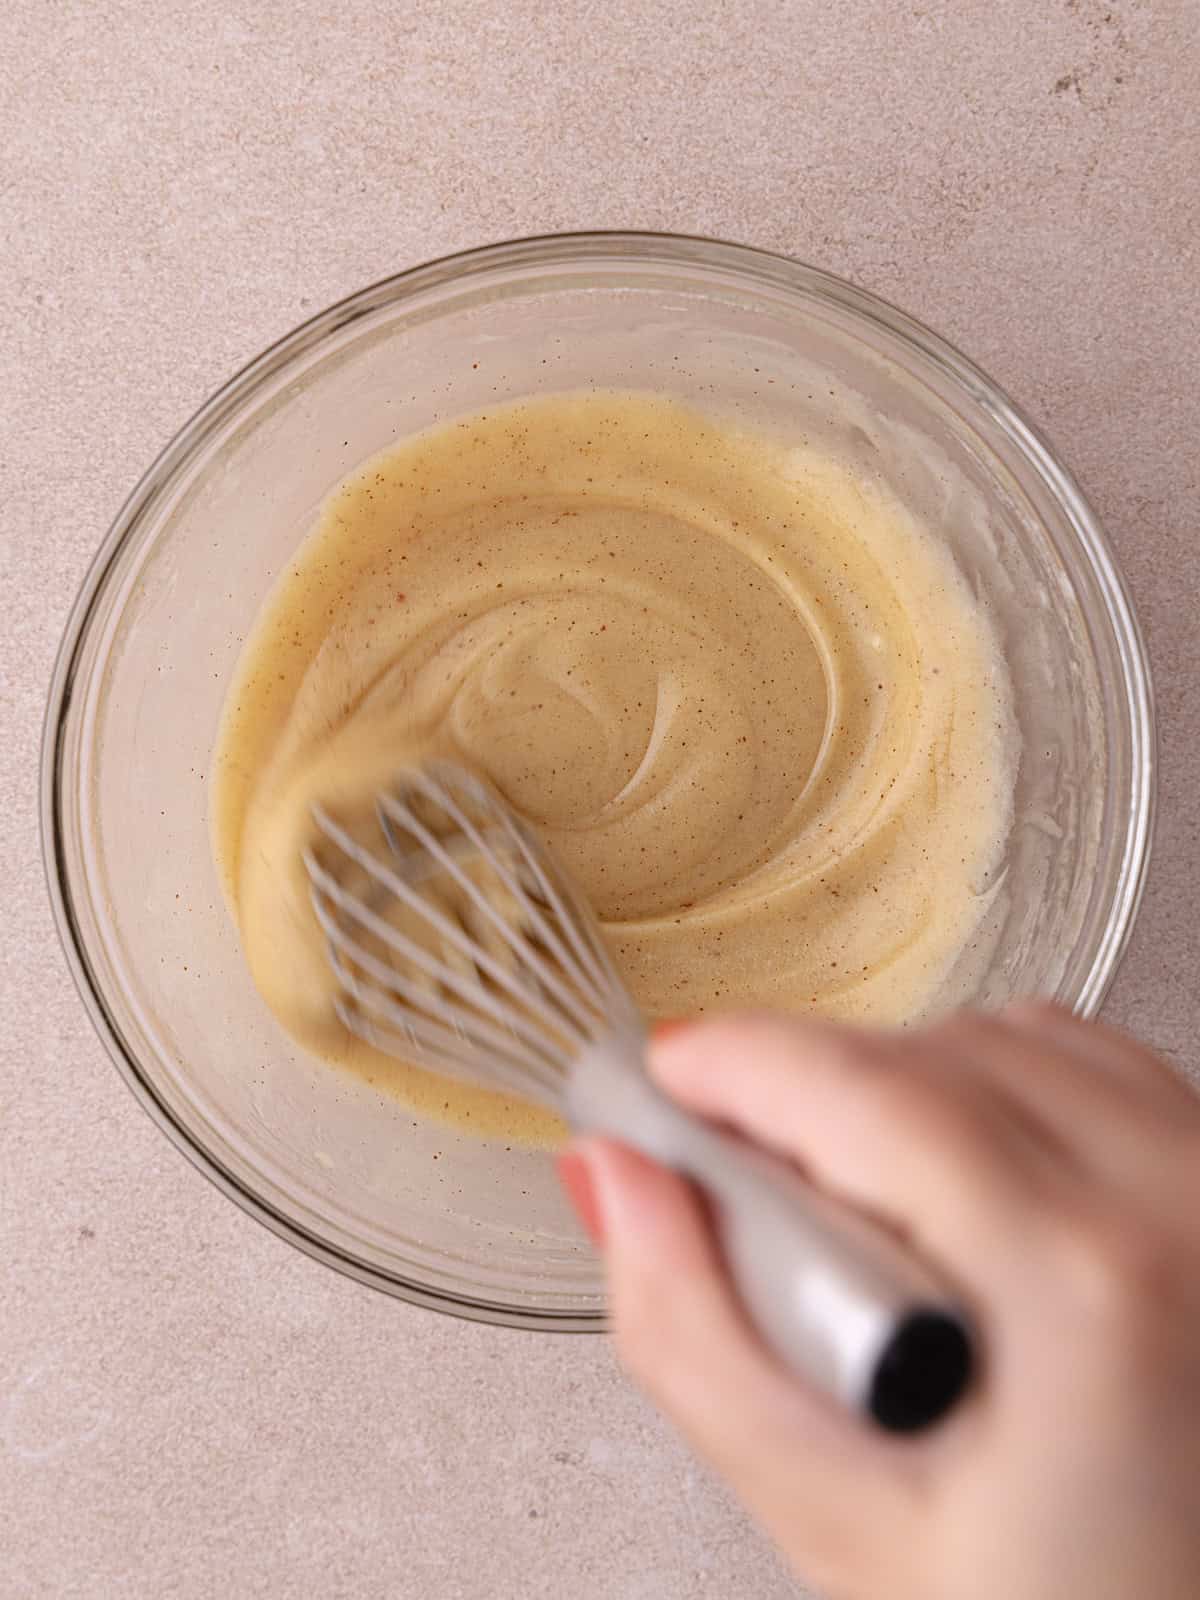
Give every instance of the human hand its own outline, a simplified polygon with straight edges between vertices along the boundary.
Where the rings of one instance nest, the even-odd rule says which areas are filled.
[[[1134,1041],[1045,1005],[1019,1005],[997,1017],[963,1013],[926,1031],[874,1034],[779,1016],[735,1016],[671,1029],[651,1045],[650,1072],[677,1101],[796,1161],[819,1186],[892,1225],[958,1289],[979,1330],[982,1369],[973,1392],[946,1421],[924,1434],[897,1439],[840,1410],[782,1370],[750,1330],[731,1291],[700,1201],[683,1180],[610,1141],[581,1140],[563,1158],[563,1176],[605,1253],[616,1346],[634,1377],[721,1473],[806,1579],[839,1600],[1193,1600],[1200,1592],[1200,1097]]]

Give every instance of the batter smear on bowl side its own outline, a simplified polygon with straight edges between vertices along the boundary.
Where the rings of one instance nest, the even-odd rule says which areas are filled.
[[[416,1109],[483,1132],[542,1144],[559,1131],[549,1114],[388,1059],[349,1035],[332,1014],[334,988],[301,859],[315,802],[352,821],[408,757],[441,753],[485,774],[539,831],[596,908],[633,995],[650,1017],[749,1004],[795,1007],[846,1020],[899,1024],[935,1007],[988,905],[1011,817],[1015,738],[1008,681],[987,616],[940,543],[886,492],[836,462],[648,393],[576,392],[498,407],[410,438],[351,474],[328,498],[317,525],[265,604],[242,654],[218,736],[213,827],[215,856],[256,985],[287,1032],[311,1051],[398,1093]]]

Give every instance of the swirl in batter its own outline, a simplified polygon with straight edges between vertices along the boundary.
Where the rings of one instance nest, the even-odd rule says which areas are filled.
[[[343,812],[365,806],[400,764],[426,750],[450,755],[487,775],[543,835],[594,904],[632,991],[650,1017],[747,1004],[790,1006],[844,1019],[900,1024],[933,1007],[982,916],[1010,820],[1014,741],[1007,680],[988,621],[944,549],[882,490],[833,462],[717,422],[662,396],[605,392],[550,396],[446,424],[401,444],[343,482],[260,615],[231,690],[218,742],[213,844],[254,980],[281,1023],[301,1044],[398,1092],[417,1109],[487,1132],[541,1143],[558,1127],[546,1114],[387,1059],[351,1038],[333,1016],[331,979],[299,859],[316,800]]]

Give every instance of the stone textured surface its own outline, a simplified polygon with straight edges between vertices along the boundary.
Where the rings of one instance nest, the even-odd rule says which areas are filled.
[[[0,17],[0,534],[5,618],[0,633],[0,885],[0,1258],[0,1596],[304,1596],[455,1600],[659,1600],[796,1593],[768,1550],[618,1376],[606,1345],[469,1327],[397,1306],[310,1263],[243,1216],[172,1151],[126,1093],[87,1024],[60,957],[43,891],[36,822],[36,767],[44,692],[66,611],[104,529],[143,466],[198,402],[234,368],[313,309],[409,262],[510,234],[625,224],[718,234],[792,252],[848,275],[907,306],[967,349],[1047,424],[1106,519],[1151,641],[1163,728],[1157,871],[1109,1012],[1179,1058],[1192,1057],[1200,1010],[1195,887],[1200,876],[1200,626],[1196,621],[1200,310],[1200,9],[1194,0],[905,0],[658,0],[447,0],[424,8],[377,0],[11,0]]]

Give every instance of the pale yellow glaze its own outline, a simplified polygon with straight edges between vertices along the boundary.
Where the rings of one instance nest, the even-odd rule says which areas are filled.
[[[555,396],[464,419],[407,441],[344,481],[266,605],[245,648],[220,731],[216,764],[214,850],[255,981],[287,1031],[314,1051],[394,1089],[421,1110],[495,1134],[543,1142],[557,1126],[540,1113],[392,1062],[349,1039],[331,1014],[331,982],[299,859],[314,800],[353,811],[414,754],[435,749],[485,773],[541,832],[596,906],[633,993],[651,1017],[750,1003],[790,1006],[841,1018],[898,1024],[928,1010],[978,925],[1009,822],[1013,740],[1007,681],[986,619],[942,547],[883,492],[827,459],[728,427],[659,396],[599,392]]]

